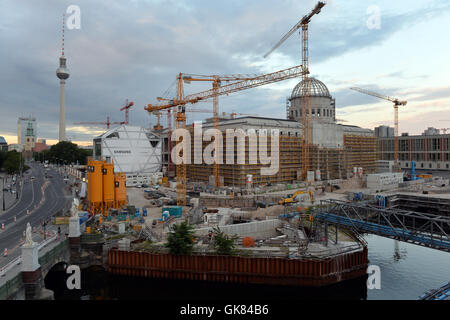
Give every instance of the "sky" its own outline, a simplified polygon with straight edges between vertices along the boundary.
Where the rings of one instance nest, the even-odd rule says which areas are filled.
[[[59,80],[55,75],[61,53],[62,33],[62,15],[71,4],[80,7],[80,29],[65,29],[65,54],[70,75],[66,83],[66,122],[68,138],[81,145],[92,144],[92,138],[105,131],[105,126],[79,125],[75,122],[105,122],[107,117],[116,122],[124,120],[124,113],[119,111],[127,99],[134,102],[130,115],[130,124],[148,127],[156,124],[156,116],[148,114],[143,107],[157,102],[156,96],[173,97],[175,93],[174,81],[179,72],[205,75],[264,74],[301,64],[301,38],[296,32],[267,58],[262,58],[302,17],[311,11],[317,1],[271,0],[190,1],[136,0],[121,1],[95,0],[0,0],[0,134],[10,143],[17,143],[17,117],[32,115],[37,118],[38,138],[46,138],[48,144],[56,143],[58,138],[59,104]],[[445,0],[375,1],[329,0],[319,15],[313,17],[309,26],[309,67],[311,75],[325,83],[336,102],[336,117],[350,124],[372,129],[380,125],[393,125],[394,114],[391,102],[352,91],[349,87],[360,87],[409,102],[399,110],[399,133],[420,134],[428,127],[445,128],[450,126],[450,44],[448,32],[450,28],[450,3]],[[246,90],[219,98],[219,110],[268,117],[285,118],[286,99],[300,78]],[[192,83],[185,86],[185,95],[209,89],[208,84]],[[188,122],[211,117],[208,113],[187,113]],[[201,102],[193,108],[212,110],[212,102]],[[162,117],[162,125],[166,126],[166,118]]]

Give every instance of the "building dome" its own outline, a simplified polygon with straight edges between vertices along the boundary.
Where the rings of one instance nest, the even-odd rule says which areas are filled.
[[[308,78],[309,86],[309,96],[312,97],[326,97],[331,98],[331,96],[325,84],[322,82],[314,78]],[[291,95],[291,99],[297,98],[301,98],[303,95],[303,81],[301,81],[301,82],[297,84],[293,90]]]

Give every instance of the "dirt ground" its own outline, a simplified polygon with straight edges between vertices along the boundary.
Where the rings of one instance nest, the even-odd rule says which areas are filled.
[[[141,213],[144,206],[147,210],[147,217],[144,217],[146,224],[150,226],[154,219],[158,219],[162,217],[162,207],[151,207],[151,200],[146,199],[144,196],[144,192],[145,188],[140,188],[130,187],[132,188],[127,188],[127,192],[128,202],[129,205],[133,205],[141,210]],[[188,207],[183,207],[183,214],[187,213],[190,208]]]

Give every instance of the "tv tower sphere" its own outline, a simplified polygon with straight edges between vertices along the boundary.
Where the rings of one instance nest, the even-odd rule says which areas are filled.
[[[62,56],[58,59],[60,59],[60,65],[58,69],[56,70],[56,74],[59,79],[64,80],[68,79],[70,74],[69,75],[69,71],[66,66],[66,57]]]

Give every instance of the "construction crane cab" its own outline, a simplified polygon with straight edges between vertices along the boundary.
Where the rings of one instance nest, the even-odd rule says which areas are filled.
[[[296,199],[298,195],[305,194],[309,194],[311,203],[314,203],[314,196],[312,190],[306,191],[299,190],[294,193],[294,194],[289,196],[286,198],[279,200],[279,204],[281,205],[285,205],[298,202],[298,200]]]

